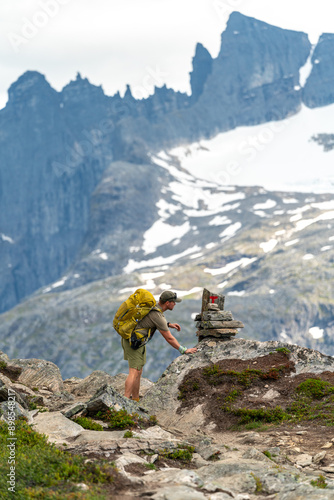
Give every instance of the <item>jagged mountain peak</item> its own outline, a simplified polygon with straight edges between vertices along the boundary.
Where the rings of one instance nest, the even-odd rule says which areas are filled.
[[[135,99],[132,94],[131,88],[129,84],[126,85],[126,90],[124,95],[124,99],[130,100],[134,100]]]
[[[8,91],[8,98],[9,96],[8,105],[20,103],[25,104],[31,103],[32,97],[35,103],[37,99],[42,100],[51,96],[53,97],[57,95],[57,93],[47,81],[44,75],[36,71],[27,71],[17,79],[18,80],[11,85]]]
[[[62,89],[61,96],[66,102],[67,100],[80,101],[89,99],[93,97],[95,98],[102,99],[106,98],[106,97],[103,91],[102,86],[97,86],[93,84],[86,78],[82,78],[80,72],[78,72],[75,80],[73,80]]]
[[[212,72],[213,59],[211,55],[207,49],[199,42],[196,46],[195,54],[192,61],[193,66],[193,70],[190,74],[191,95],[192,99],[196,101],[203,91],[204,87],[206,81],[208,76]]]
[[[268,29],[276,30],[282,32],[289,33],[293,32],[297,33],[301,33],[307,36],[306,33],[293,30],[286,29],[266,22],[258,19],[251,16],[248,16],[237,11],[233,11],[230,15],[227,24],[226,29],[223,33],[233,29],[242,28],[244,31],[255,28],[258,30],[264,31]]]

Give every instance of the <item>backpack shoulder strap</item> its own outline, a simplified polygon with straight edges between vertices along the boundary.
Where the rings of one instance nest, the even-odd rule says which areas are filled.
[[[161,313],[162,315],[163,313],[159,307],[155,305],[149,310],[152,311],[154,310]]]

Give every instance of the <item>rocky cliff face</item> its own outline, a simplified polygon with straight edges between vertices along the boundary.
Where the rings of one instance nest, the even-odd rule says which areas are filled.
[[[75,128],[69,123],[63,110],[61,97],[51,88],[42,75],[34,72],[27,72],[9,89],[9,102],[0,115],[1,140],[1,178],[0,225],[2,234],[10,238],[1,240],[1,279],[0,296],[1,310],[7,309],[44,284],[57,278],[69,266],[80,249],[88,226],[91,194],[110,160],[102,154],[101,147],[98,155],[89,155],[79,149]],[[67,155],[68,159],[61,164],[62,157]]]
[[[135,100],[129,87],[123,98],[118,93],[111,97],[105,96],[102,89],[91,84],[79,75],[59,93],[53,90],[41,74],[29,71],[9,88],[9,103],[0,113],[0,277],[0,311],[7,310],[37,289],[60,278],[71,267],[80,278],[78,282],[71,281],[71,286],[118,273],[130,254],[128,243],[135,237],[134,248],[141,243],[143,233],[158,217],[156,205],[157,196],[168,197],[161,190],[168,181],[157,166],[153,166],[147,154],[166,147],[199,139],[242,125],[249,125],[282,118],[298,111],[303,98],[312,106],[331,102],[330,77],[322,79],[323,70],[330,74],[326,61],[331,59],[331,38],[328,34],[320,40],[313,59],[314,69],[303,93],[299,88],[299,72],[310,52],[310,44],[305,34],[280,29],[234,12],[222,37],[221,52],[214,60],[203,46],[197,45],[191,76],[192,97],[161,86],[148,99]],[[114,256],[105,263],[95,259],[102,245]],[[138,215],[135,207],[144,207]]]
[[[334,45],[334,34],[322,34],[312,56],[312,70],[303,90],[303,101],[308,107],[313,108],[330,104],[334,102],[334,93],[333,89],[334,75],[334,57],[333,53]]]
[[[301,103],[301,92],[296,88],[299,83],[299,70],[305,63],[308,57],[311,46],[306,34],[283,30],[235,12],[231,15],[226,28],[221,37],[221,49],[218,57],[214,61],[211,73],[205,83],[202,94],[196,106],[196,112],[201,116],[205,116],[205,122],[210,124],[209,135],[211,130],[228,130],[240,125],[250,125],[267,121],[282,119],[289,114],[297,112]]]
[[[203,45],[199,43],[196,47],[195,55],[192,62],[193,70],[190,74],[191,94],[191,99],[193,102],[197,101],[199,97],[203,92],[205,83],[212,71],[213,61],[212,57],[208,51]]]

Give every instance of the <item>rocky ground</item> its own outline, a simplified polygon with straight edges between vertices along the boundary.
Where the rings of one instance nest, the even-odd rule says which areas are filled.
[[[127,499],[134,498],[170,500],[202,499],[221,500],[271,499],[286,500],[334,498],[334,359],[317,351],[277,342],[258,342],[236,339],[229,341],[206,339],[199,344],[199,352],[192,356],[180,356],[172,363],[155,384],[144,378],[139,404],[122,397],[125,374],[113,376],[101,371],[94,372],[83,380],[75,377],[63,381],[57,366],[45,360],[10,360],[4,353],[0,353],[0,410],[4,420],[8,406],[8,389],[15,391],[16,413],[24,415],[35,430],[48,436],[48,440],[67,453],[81,455],[88,462],[97,462],[102,459],[117,466],[113,483],[104,486],[103,494],[108,498]],[[124,410],[137,416],[129,426],[110,428],[99,412]],[[86,429],[74,421],[78,416],[86,416],[101,426],[101,431]],[[89,483],[76,485],[84,499],[90,488]]]

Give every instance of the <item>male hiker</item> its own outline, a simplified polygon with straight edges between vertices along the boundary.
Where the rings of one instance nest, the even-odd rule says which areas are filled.
[[[159,330],[162,335],[168,343],[182,354],[192,354],[196,352],[197,348],[188,348],[181,346],[175,337],[171,333],[169,329],[172,328],[181,331],[180,325],[176,323],[167,323],[163,313],[168,310],[172,311],[174,309],[176,302],[181,302],[181,298],[177,298],[177,294],[171,291],[164,291],[160,296],[158,304],[141,320],[138,322],[135,331],[142,334],[142,338],[138,340],[140,347],[134,350],[130,345],[129,340],[122,338],[122,345],[124,353],[124,359],[128,361],[129,367],[129,374],[125,383],[125,397],[130,398],[131,396],[133,400],[139,401],[140,380],[144,366],[146,362],[146,343],[152,338],[155,331]],[[131,339],[131,344],[135,347],[134,343]]]

